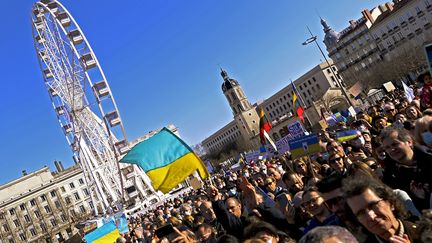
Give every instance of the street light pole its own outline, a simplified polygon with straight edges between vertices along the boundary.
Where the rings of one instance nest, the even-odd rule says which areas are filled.
[[[311,37],[306,40],[306,41],[301,44],[305,46],[313,42],[315,43],[326,62],[332,73],[335,78],[336,82],[339,86],[340,87],[342,92],[350,106],[354,106],[346,91],[338,77],[335,73],[325,54],[324,53],[319,44],[317,41],[317,37],[316,35],[315,37],[307,25],[307,28],[311,36]]]

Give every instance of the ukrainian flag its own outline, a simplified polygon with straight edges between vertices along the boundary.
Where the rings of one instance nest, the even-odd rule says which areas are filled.
[[[305,136],[297,139],[289,141],[289,145],[292,158],[295,158],[314,153],[320,152],[321,148],[320,147],[319,140],[317,136],[318,135],[308,135],[310,136]]]
[[[356,130],[346,130],[344,131],[336,132],[337,141],[342,142],[344,142],[353,139],[357,138],[359,136],[359,132]]]
[[[144,170],[151,180],[154,189],[166,193],[170,191],[189,176],[197,170],[203,179],[207,178],[209,174],[204,163],[193,151],[190,147],[168,129],[164,127],[160,132],[146,140],[142,141],[135,146],[119,161],[123,163],[129,163],[138,165]]]
[[[116,240],[120,235],[119,228],[118,230],[115,224],[115,223],[111,221],[111,222],[107,223],[93,231],[83,237],[88,243],[100,243],[115,242]]]

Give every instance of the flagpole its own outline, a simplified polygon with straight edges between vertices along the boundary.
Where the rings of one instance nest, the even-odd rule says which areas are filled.
[[[308,116],[306,110],[306,105],[302,97],[295,87],[294,83],[293,83],[292,79],[290,79],[293,90],[297,96],[298,96],[300,101],[302,102],[300,103],[303,103],[304,110],[304,114],[306,118],[307,119],[310,126],[311,128],[312,126],[312,125],[311,121]],[[294,106],[293,108],[295,108]]]

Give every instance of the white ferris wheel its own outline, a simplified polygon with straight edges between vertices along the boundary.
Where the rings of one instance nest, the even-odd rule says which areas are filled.
[[[34,4],[31,15],[34,44],[46,87],[49,93],[51,101],[61,127],[72,150],[75,162],[80,164],[85,176],[86,182],[90,190],[96,215],[98,213],[96,205],[100,206],[104,211],[120,204],[123,200],[123,191],[124,187],[119,165],[118,158],[129,150],[124,127],[114,98],[103,71],[84,34],[70,13],[60,2],[53,0],[40,0]]]

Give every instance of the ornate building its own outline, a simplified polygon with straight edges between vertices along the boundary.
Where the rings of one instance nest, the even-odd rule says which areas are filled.
[[[240,85],[237,81],[229,77],[226,71],[222,70],[221,73],[223,79],[222,90],[233,112],[233,120],[210,136],[202,141],[202,145],[207,153],[218,153],[228,146],[234,143],[240,146],[239,150],[245,150],[256,149],[260,146],[259,137],[259,119],[257,108],[259,106],[263,108],[268,118],[273,123],[273,128],[270,134],[273,139],[277,140],[286,135],[286,126],[295,119],[293,115],[292,98],[293,90],[290,82],[283,88],[270,97],[253,105],[249,102]],[[317,105],[317,101],[323,99],[327,101],[328,109],[338,110],[348,108],[348,104],[342,95],[333,73],[338,74],[336,66],[332,64],[332,60],[330,60],[331,68],[326,62],[320,63],[298,78],[293,81],[305,108],[305,112],[309,119],[310,127],[317,126],[320,119],[320,109],[321,103]]]
[[[56,163],[57,171],[51,172],[47,166],[28,174],[23,170],[23,176],[17,179],[0,186],[0,240],[5,243],[28,242],[61,242],[73,236],[77,231],[74,225],[84,220],[92,215],[93,206],[81,168],[77,165],[64,169],[61,163]]]

